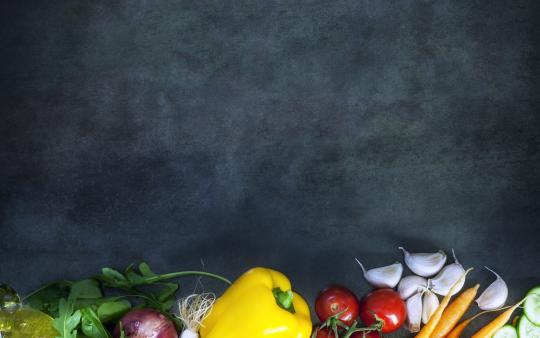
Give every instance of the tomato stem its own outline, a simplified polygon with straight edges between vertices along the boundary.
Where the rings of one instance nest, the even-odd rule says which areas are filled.
[[[340,315],[344,313],[347,309],[344,310],[330,317],[323,323],[313,332],[315,337],[319,329],[329,328],[334,334],[336,338],[339,338],[338,331],[340,328],[346,331],[342,337],[343,338],[350,338],[354,333],[359,332],[365,332],[367,333],[377,331],[382,338],[382,333],[381,333],[384,322],[383,320],[375,315],[376,322],[368,327],[358,327],[358,322],[354,321],[352,325],[348,326],[342,322],[339,318]]]

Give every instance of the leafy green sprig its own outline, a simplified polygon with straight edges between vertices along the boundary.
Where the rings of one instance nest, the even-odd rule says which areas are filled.
[[[110,334],[104,326],[116,321],[132,308],[132,303],[127,299],[136,299],[137,307],[146,308],[154,308],[168,317],[180,328],[181,324],[177,318],[171,315],[170,311],[176,300],[176,294],[180,285],[169,280],[186,276],[202,276],[218,279],[228,284],[232,283],[228,279],[211,273],[200,271],[186,271],[163,274],[157,274],[152,271],[146,262],[142,262],[136,270],[133,265],[128,266],[123,273],[111,268],[103,268],[100,275],[93,278],[74,282],[66,281],[60,281],[48,284],[31,293],[23,299],[30,307],[44,312],[54,317],[53,326],[60,334],[59,338],[75,338],[79,337],[98,338],[111,338]],[[111,289],[120,295],[106,298],[103,293],[104,289]]]
[[[321,324],[314,330],[311,338],[316,338],[318,331],[325,328],[331,331],[335,338],[340,338],[340,332],[342,332],[342,338],[350,338],[354,333],[359,332],[363,332],[364,336],[368,333],[377,331],[382,338],[382,332],[381,332],[384,321],[375,315],[376,323],[373,324],[367,327],[359,327],[359,323],[355,321],[349,326],[342,322],[339,318],[348,309],[346,309],[332,316],[328,317],[326,321]]]

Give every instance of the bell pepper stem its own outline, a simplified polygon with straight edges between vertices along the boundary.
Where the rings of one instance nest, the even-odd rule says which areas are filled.
[[[295,312],[293,304],[293,292],[290,290],[284,291],[280,290],[282,289],[278,287],[272,290],[273,293],[277,303],[280,307],[294,314]]]

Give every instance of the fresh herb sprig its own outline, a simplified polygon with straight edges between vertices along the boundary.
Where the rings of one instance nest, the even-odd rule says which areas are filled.
[[[78,310],[74,311],[73,299],[71,298],[65,299],[63,298],[59,300],[59,316],[53,320],[53,327],[60,333],[60,337],[65,338],[77,338],[77,327],[79,326],[81,318],[81,312]]]
[[[90,338],[111,338],[110,333],[106,330],[105,326],[118,320],[133,307],[129,299],[134,300],[138,307],[154,308],[170,318],[180,328],[181,324],[176,317],[172,316],[170,311],[176,300],[176,294],[180,285],[170,280],[186,276],[200,276],[214,278],[229,284],[229,280],[218,275],[202,271],[185,271],[162,274],[157,274],[152,271],[147,263],[143,262],[138,265],[137,269],[132,265],[128,266],[123,273],[111,268],[103,268],[100,275],[93,278],[74,282],[66,281],[60,281],[48,284],[33,292],[23,299],[26,304],[35,309],[45,312],[53,317],[53,327],[59,332],[59,338],[75,338],[83,336]],[[102,291],[111,289],[116,295],[111,297],[106,297]]]

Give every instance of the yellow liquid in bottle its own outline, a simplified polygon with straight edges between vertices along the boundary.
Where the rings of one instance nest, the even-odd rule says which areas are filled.
[[[53,327],[52,325],[53,319],[45,313],[35,310],[27,308],[21,308],[12,313],[7,311],[0,311],[0,338],[54,338],[59,335]]]

